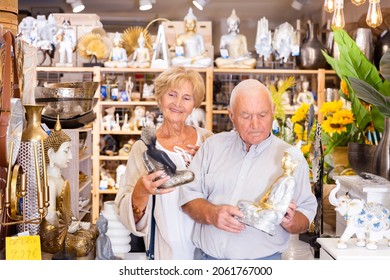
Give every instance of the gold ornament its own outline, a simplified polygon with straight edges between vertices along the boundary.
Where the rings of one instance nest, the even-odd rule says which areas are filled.
[[[138,47],[138,39],[142,31],[145,41],[145,46],[149,49],[153,48],[152,47],[152,42],[150,34],[147,30],[145,27],[145,29],[139,26],[131,26],[126,29],[123,33],[120,47],[126,49],[127,56],[131,56],[136,48]]]
[[[78,51],[79,55],[90,60],[91,61],[94,59],[100,60],[106,58],[108,53],[108,48],[106,44],[104,42],[101,35],[97,33],[96,33],[91,32],[86,34],[81,37],[78,43]]]

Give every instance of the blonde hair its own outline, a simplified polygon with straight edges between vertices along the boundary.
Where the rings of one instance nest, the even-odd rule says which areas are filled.
[[[188,69],[182,66],[176,66],[168,69],[163,72],[156,78],[154,82],[155,88],[155,94],[156,100],[159,106],[161,105],[161,100],[163,95],[169,91],[175,88],[179,88],[183,83],[187,81],[191,83],[193,87],[193,90],[195,107],[199,107],[204,99],[205,93],[205,88],[204,81],[201,75],[197,71],[192,69]]]

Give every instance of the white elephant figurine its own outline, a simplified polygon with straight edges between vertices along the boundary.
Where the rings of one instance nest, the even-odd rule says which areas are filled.
[[[341,214],[347,222],[346,228],[338,241],[337,248],[342,249],[347,248],[347,241],[355,234],[357,238],[357,242],[356,245],[360,247],[365,247],[368,249],[377,249],[377,242],[385,238],[389,241],[388,245],[390,246],[390,214],[389,210],[379,203],[371,202],[366,203],[364,200],[350,198],[348,194],[335,197],[340,188],[340,184],[338,180],[336,180],[336,187],[329,193],[329,202],[334,206],[336,206],[335,210]]]

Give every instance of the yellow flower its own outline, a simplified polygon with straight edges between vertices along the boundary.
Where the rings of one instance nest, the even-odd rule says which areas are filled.
[[[303,140],[304,132],[304,127],[301,125],[297,123],[295,123],[294,126],[294,134],[295,134],[298,141],[301,140]]]
[[[298,123],[306,119],[308,111],[309,111],[310,105],[311,104],[302,103],[302,104],[295,112],[291,119],[292,122],[294,123]]]
[[[301,147],[301,150],[304,155],[309,153],[310,151],[310,150],[312,143],[308,143],[304,145]]]
[[[344,95],[348,98],[349,98],[349,92],[347,83],[343,80],[341,80],[340,87],[341,90]]]
[[[351,111],[350,111],[346,109],[341,109],[343,110],[337,111],[333,114],[333,119],[337,122],[342,125],[346,125],[351,124],[354,122],[354,117]]]
[[[342,100],[338,100],[336,101],[328,102],[324,102],[321,106],[320,111],[325,117],[328,115],[330,115],[337,111],[341,110],[344,104]]]

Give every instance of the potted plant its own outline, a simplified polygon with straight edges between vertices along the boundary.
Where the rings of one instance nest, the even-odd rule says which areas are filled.
[[[381,61],[381,74],[388,79],[384,81],[381,75],[376,68],[365,56],[361,51],[353,39],[343,30],[334,30],[334,39],[338,46],[340,53],[339,59],[336,59],[323,52],[325,57],[342,81],[342,89],[339,94],[351,103],[351,109],[355,117],[357,132],[360,137],[356,138],[359,143],[371,143],[375,140],[367,137],[371,135],[375,136],[384,132],[385,117],[388,119],[390,110],[390,84],[388,80],[390,73],[390,55],[389,50],[384,56]],[[371,170],[375,173],[379,175],[377,171]],[[378,154],[377,150],[374,154]],[[374,129],[374,134],[371,133]]]

